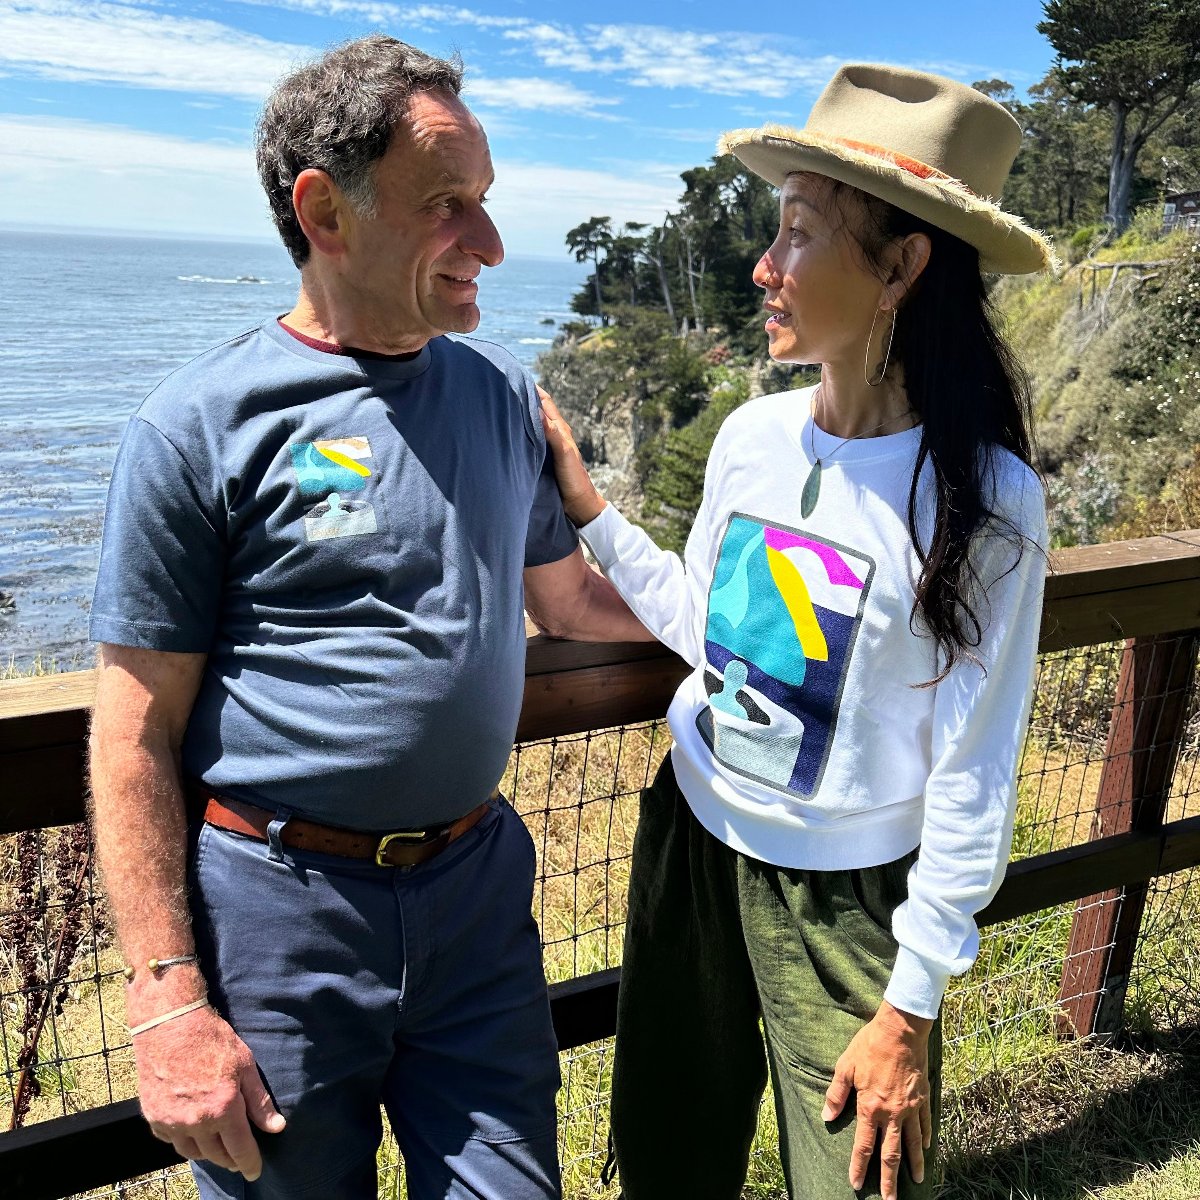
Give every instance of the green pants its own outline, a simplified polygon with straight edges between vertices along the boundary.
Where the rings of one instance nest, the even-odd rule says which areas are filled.
[[[862,870],[819,872],[780,868],[740,855],[711,836],[695,819],[677,787],[669,758],[644,796],[634,849],[617,1027],[612,1103],[613,1142],[625,1200],[738,1200],[744,1182],[769,1060],[788,1195],[795,1200],[829,1200],[880,1195],[878,1147],[864,1190],[855,1194],[847,1180],[856,1119],[853,1094],[840,1118],[827,1125],[820,1115],[836,1061],[881,1002],[898,948],[890,931],[891,913],[906,895],[906,877],[916,852],[888,865]],[[940,1024],[929,1039],[935,1148],[926,1153],[926,1183],[917,1186],[903,1165],[898,1189],[902,1200],[931,1196],[940,1089]]]

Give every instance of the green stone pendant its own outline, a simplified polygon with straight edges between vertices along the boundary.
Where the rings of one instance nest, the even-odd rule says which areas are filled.
[[[804,484],[801,495],[801,515],[805,520],[811,515],[815,508],[819,498],[822,466],[819,458],[814,463]]]

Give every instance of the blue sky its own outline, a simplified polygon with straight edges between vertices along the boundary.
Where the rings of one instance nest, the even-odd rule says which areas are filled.
[[[467,100],[489,132],[498,175],[492,208],[510,253],[560,255],[565,231],[590,215],[607,214],[617,221],[658,219],[680,194],[679,171],[709,160],[720,131],[776,119],[801,125],[813,100],[842,61],[879,61],[939,71],[967,82],[1000,75],[1022,92],[1046,73],[1053,50],[1036,31],[1042,5],[1036,0],[758,4],[681,0],[666,4],[613,0],[597,5],[536,0],[477,0],[469,5],[388,3],[381,0],[179,0],[0,0],[0,222],[237,237],[273,236],[253,172],[250,138],[257,107],[279,74],[333,42],[380,29],[438,54],[460,51],[468,69]]]

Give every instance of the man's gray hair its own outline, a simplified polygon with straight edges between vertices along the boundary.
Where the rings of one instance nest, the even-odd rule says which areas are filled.
[[[359,214],[373,215],[375,199],[374,165],[389,149],[397,123],[405,117],[409,100],[414,93],[439,90],[458,96],[462,86],[462,62],[439,59],[386,35],[373,35],[342,44],[281,80],[268,98],[256,127],[256,158],[260,179],[266,192],[275,225],[295,264],[302,268],[311,250],[293,207],[292,191],[296,178],[304,169],[315,168],[326,171]]]

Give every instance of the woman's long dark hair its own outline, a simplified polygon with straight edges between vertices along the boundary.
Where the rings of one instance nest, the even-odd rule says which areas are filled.
[[[929,261],[898,310],[892,355],[900,363],[909,406],[921,418],[921,438],[908,500],[908,526],[921,566],[909,625],[923,624],[936,643],[942,668],[931,684],[940,681],[963,656],[973,658],[983,633],[980,580],[971,559],[972,543],[985,526],[1014,544],[1013,568],[1025,550],[1023,534],[994,509],[995,479],[992,446],[1008,449],[1027,465],[1033,466],[1032,401],[1029,377],[996,329],[994,312],[982,278],[978,251],[963,241],[880,199],[858,192],[865,215],[856,238],[869,264],[882,271],[884,249],[896,239],[918,232],[929,237],[932,247]],[[919,528],[919,480],[927,461],[934,481],[934,519],[927,543]],[[835,182],[834,201],[858,190]]]

